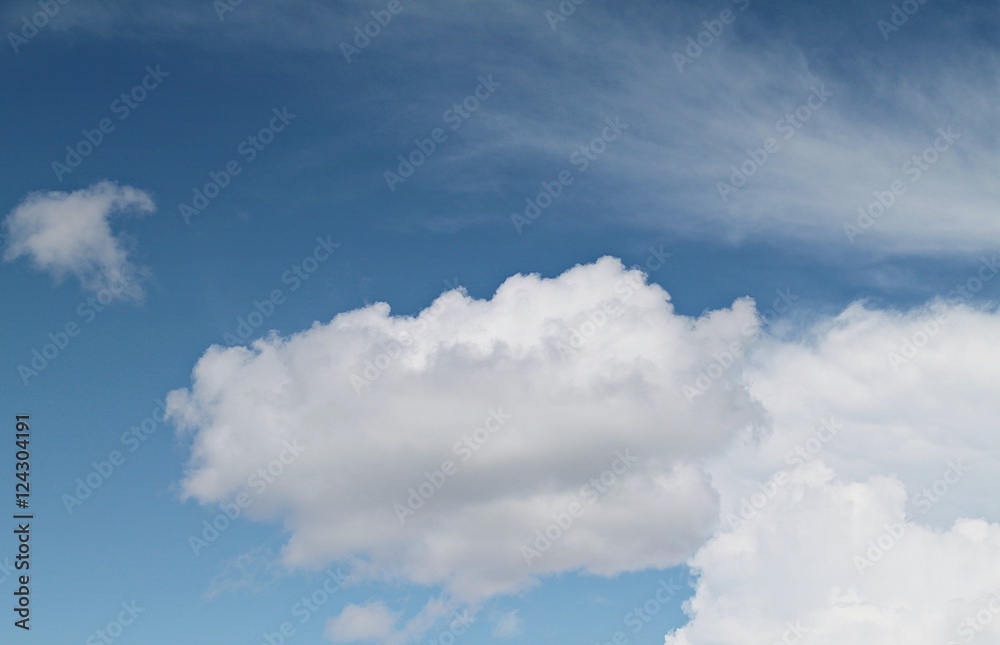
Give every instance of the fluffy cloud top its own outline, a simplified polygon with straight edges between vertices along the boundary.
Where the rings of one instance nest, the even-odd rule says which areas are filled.
[[[520,274],[505,281],[490,300],[475,300],[458,291],[447,293],[416,317],[393,317],[384,303],[349,312],[288,338],[273,335],[246,348],[210,348],[195,367],[191,389],[172,392],[167,402],[171,419],[193,432],[191,465],[183,482],[184,492],[202,502],[221,502],[246,487],[252,472],[280,455],[286,442],[298,441],[305,451],[257,497],[248,514],[259,519],[282,519],[292,534],[283,556],[290,565],[320,565],[332,560],[360,559],[371,572],[425,584],[442,584],[453,596],[470,601],[519,588],[544,574],[580,570],[603,574],[676,564],[691,554],[713,531],[718,513],[716,497],[694,460],[719,450],[741,429],[758,419],[759,412],[729,373],[690,405],[682,390],[726,346],[751,339],[758,325],[751,301],[693,319],[675,314],[666,292],[610,257],[551,278]],[[537,536],[577,503],[582,508],[571,529],[549,546]]]
[[[72,192],[31,193],[8,215],[4,223],[8,236],[8,244],[3,256],[6,262],[26,257],[40,270],[51,273],[58,282],[68,274],[76,276],[84,288],[93,292],[105,292],[118,299],[139,299],[144,294],[139,281],[146,271],[132,263],[124,238],[112,234],[110,221],[113,216],[131,212],[146,213],[154,211],[153,201],[147,193],[137,189],[108,182],[103,182]]]

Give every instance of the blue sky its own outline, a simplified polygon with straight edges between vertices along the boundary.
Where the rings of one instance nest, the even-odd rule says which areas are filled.
[[[439,642],[457,615],[472,623],[454,642],[590,642],[666,643],[794,642],[786,624],[804,621],[811,638],[960,642],[997,635],[1000,621],[961,626],[1000,589],[1000,519],[991,500],[1000,445],[988,430],[995,417],[997,192],[997,3],[573,2],[182,2],[10,2],[3,6],[4,227],[3,410],[32,418],[32,629],[3,625],[12,642],[89,643],[133,602],[142,609],[116,640],[122,643],[262,643],[289,621],[285,642]],[[280,472],[209,545],[195,553],[191,539],[253,485],[248,475],[277,461]],[[870,573],[855,560],[904,512],[916,515],[905,542]],[[534,565],[519,550],[575,499],[586,510]],[[513,415],[466,464],[451,446],[499,405]],[[459,466],[405,523],[391,511],[448,457]],[[592,506],[580,489],[627,448],[639,457]],[[302,623],[295,607],[340,568],[346,581]],[[930,561],[940,562],[941,586],[893,581]],[[726,522],[762,490],[767,500],[752,521]],[[783,457],[811,440],[823,452],[802,466]],[[939,480],[948,485],[926,512],[913,502]],[[66,506],[88,474],[101,482],[91,496]],[[845,428],[828,441],[815,428],[831,415]],[[637,630],[632,610],[645,602],[658,609]],[[668,580],[680,590],[661,603],[655,594]],[[16,580],[2,567],[0,587],[13,594]],[[804,566],[818,572],[809,583],[791,575]],[[9,532],[0,561],[17,547]]]

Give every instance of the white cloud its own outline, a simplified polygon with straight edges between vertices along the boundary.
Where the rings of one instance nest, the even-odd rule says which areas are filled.
[[[993,394],[1000,375],[1000,311],[940,301],[906,312],[879,311],[855,304],[834,318],[821,321],[800,340],[768,340],[754,347],[746,374],[750,390],[767,410],[772,422],[771,436],[751,449],[735,448],[733,455],[710,469],[717,486],[726,497],[727,481],[740,476],[761,481],[777,469],[793,467],[815,453],[837,472],[856,481],[880,474],[894,474],[904,483],[912,499],[910,510],[924,521],[943,528],[960,516],[981,517],[1000,522],[1000,510],[995,503],[996,472],[1000,472],[1000,437],[992,430],[995,418],[1000,418],[1000,400]],[[933,487],[956,459],[969,470],[940,502],[927,509],[922,491]],[[822,429],[822,421],[834,418],[836,425],[832,433]]]
[[[685,607],[694,620],[665,638],[666,645],[721,645],[749,643],[906,643],[916,645],[968,642],[978,633],[983,642],[995,641],[1000,632],[1000,525],[974,519],[960,519],[944,532],[916,522],[903,524],[906,491],[896,478],[879,476],[857,484],[840,480],[824,465],[816,461],[797,468],[757,517],[734,530],[716,535],[690,562],[700,573],[695,595]]]
[[[8,262],[26,256],[37,269],[50,273],[60,282],[66,274],[75,275],[85,289],[115,299],[139,299],[144,294],[140,282],[146,270],[132,263],[124,237],[111,234],[110,218],[125,213],[148,213],[154,210],[153,201],[147,193],[137,189],[108,182],[103,182],[72,192],[31,193],[8,215],[4,223],[9,238],[3,259]]]
[[[782,641],[789,621],[809,629],[807,643],[905,642],[917,645],[968,642],[980,629],[986,641],[1000,633],[1000,518],[995,500],[996,473],[1000,471],[1000,440],[994,430],[1000,402],[994,394],[1000,374],[1000,312],[970,307],[967,296],[956,290],[948,299],[906,312],[879,311],[857,304],[831,319],[821,321],[797,339],[767,339],[752,348],[746,371],[748,386],[772,417],[770,434],[748,445],[736,441],[724,455],[710,459],[706,466],[721,497],[722,529],[690,562],[701,572],[696,595],[689,607],[694,621],[665,641],[670,645],[695,645]],[[892,526],[905,516],[911,523],[897,543]],[[881,555],[879,541],[892,547]]]
[[[579,570],[606,575],[682,562],[712,533],[717,517],[717,501],[695,459],[721,449],[736,432],[760,416],[731,373],[690,406],[681,391],[720,349],[756,330],[755,312],[749,300],[695,319],[675,314],[666,292],[610,257],[550,279],[517,275],[504,282],[491,300],[475,300],[455,291],[445,295],[417,317],[393,317],[384,303],[349,312],[286,339],[275,335],[255,342],[251,348],[210,348],[195,367],[191,389],[173,392],[168,399],[169,416],[193,432],[190,466],[182,484],[185,493],[206,504],[226,500],[244,484],[249,473],[274,458],[285,441],[297,439],[306,450],[246,511],[253,518],[282,520],[291,533],[283,558],[291,566],[320,566],[332,560],[359,559],[370,574],[443,587],[467,602],[518,589],[547,574]],[[585,510],[563,537],[528,564],[522,549],[575,501]],[[625,451],[637,458],[594,503],[582,487],[613,466]],[[448,459],[456,465],[454,475],[434,475]],[[376,377],[356,393],[357,377]],[[490,419],[492,411],[508,417],[500,427]],[[414,513],[399,513],[413,496]],[[438,490],[429,480],[444,481]]]
[[[374,602],[363,605],[352,604],[345,606],[340,615],[327,621],[325,632],[327,638],[338,643],[379,640],[389,637],[392,633],[397,619],[382,602]]]

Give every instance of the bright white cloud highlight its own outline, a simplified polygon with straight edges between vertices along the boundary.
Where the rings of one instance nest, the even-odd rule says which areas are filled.
[[[37,269],[52,274],[58,283],[68,274],[74,275],[87,291],[110,293],[111,299],[139,299],[144,294],[140,282],[146,270],[132,263],[125,238],[112,234],[110,220],[115,216],[132,213],[149,213],[156,210],[150,194],[137,189],[108,182],[103,182],[72,192],[31,193],[8,215],[4,223],[9,238],[3,259],[9,262],[23,257],[28,258]]]

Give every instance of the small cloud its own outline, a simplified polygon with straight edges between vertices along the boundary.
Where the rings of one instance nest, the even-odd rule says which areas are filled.
[[[521,620],[518,615],[518,610],[515,609],[505,613],[496,619],[492,633],[495,638],[508,639],[521,635],[523,633]]]
[[[74,192],[31,193],[4,219],[4,230],[6,245],[3,258],[7,263],[26,256],[37,269],[51,274],[58,283],[68,274],[76,276],[84,289],[96,293],[108,290],[114,299],[139,300],[144,295],[140,282],[149,270],[135,265],[131,260],[123,236],[113,236],[109,221],[113,215],[128,213],[149,213],[156,210],[150,194],[134,188],[105,181]]]
[[[397,618],[382,602],[374,602],[364,605],[347,605],[338,617],[329,619],[326,624],[325,633],[327,638],[337,643],[379,640],[388,638],[393,632]]]

